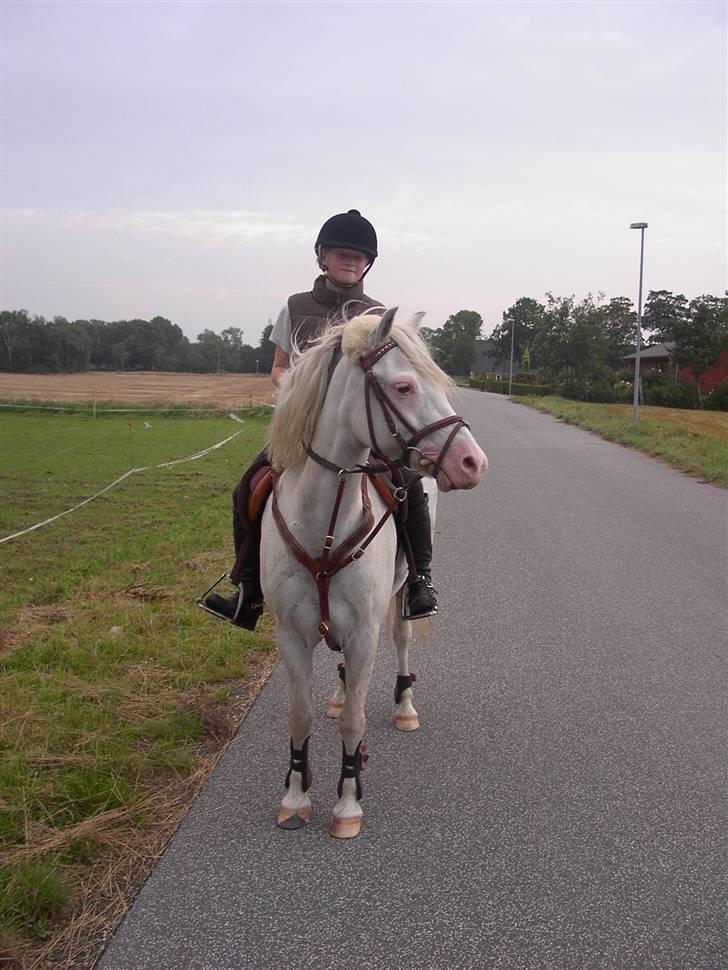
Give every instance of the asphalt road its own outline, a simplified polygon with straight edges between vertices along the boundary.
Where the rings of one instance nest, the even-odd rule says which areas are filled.
[[[287,765],[285,680],[281,668],[274,674],[98,965],[105,970],[259,970],[523,968],[643,968],[709,970],[728,967],[726,768],[726,611],[728,568],[728,494],[645,457],[496,396],[464,391],[460,403],[492,465],[479,490],[440,497],[435,570],[442,604],[433,645],[415,651],[415,701],[423,726],[415,735],[399,735],[392,726],[393,653],[382,643],[368,706],[370,762],[364,775],[364,824],[360,838],[342,844],[326,834],[341,754],[336,723],[324,718],[325,701],[333,688],[337,657],[318,647],[318,719],[312,740],[314,820],[303,832],[283,832],[273,825]]]

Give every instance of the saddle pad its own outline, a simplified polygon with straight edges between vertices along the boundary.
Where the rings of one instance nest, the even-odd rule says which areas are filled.
[[[250,496],[248,502],[248,518],[251,523],[255,522],[261,515],[269,495],[272,489],[273,479],[273,474],[270,466],[265,466],[256,472],[250,484]]]

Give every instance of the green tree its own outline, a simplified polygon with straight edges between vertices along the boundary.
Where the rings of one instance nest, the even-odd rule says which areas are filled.
[[[15,311],[3,310],[0,314],[0,371],[13,372],[17,370],[22,370],[22,366],[18,366],[24,353],[24,347],[30,322],[29,314],[25,309]]]
[[[667,290],[649,291],[644,307],[643,318],[643,329],[649,331],[653,340],[662,342],[675,340],[675,330],[680,330],[690,318],[690,308],[687,298],[681,294],[676,295]]]
[[[616,372],[624,367],[624,357],[635,347],[637,316],[630,298],[616,297],[611,299],[607,305],[602,308],[603,314],[603,328],[605,340],[605,363]]]
[[[199,366],[202,372],[222,372],[225,358],[225,344],[220,335],[206,328],[197,338],[197,350],[199,350],[199,356],[194,358],[199,361]]]
[[[85,327],[76,322],[70,322],[65,318],[57,316],[54,320],[46,325],[47,335],[46,364],[49,370],[56,372],[75,372],[88,370],[90,360],[92,341]]]
[[[675,342],[674,356],[677,362],[690,367],[695,376],[698,388],[698,399],[702,408],[702,397],[701,380],[704,373],[717,363],[723,351],[728,349],[728,298],[703,295],[692,300],[689,305],[689,316],[688,320],[673,321],[671,333]]]
[[[273,325],[270,320],[262,332],[257,350],[256,360],[259,361],[255,368],[262,373],[269,373],[272,369],[275,352],[275,345],[269,340],[273,329]]]
[[[509,308],[503,314],[502,323],[495,328],[491,337],[497,348],[497,356],[500,361],[510,359],[511,351],[511,337],[513,334],[514,352],[514,361],[522,361],[528,347],[531,358],[530,349],[543,318],[545,307],[537,301],[528,297],[521,297]],[[529,364],[534,363],[529,359]]]
[[[474,351],[474,341],[482,336],[483,319],[477,311],[461,310],[451,316],[439,330],[431,331],[427,330],[424,335],[429,341],[438,364],[449,374],[463,376],[470,373]]]
[[[610,399],[613,376],[606,363],[608,336],[606,308],[590,294],[578,304],[573,297],[556,297],[549,293],[545,310],[534,336],[534,357],[552,380],[561,382],[563,394],[593,400]]]

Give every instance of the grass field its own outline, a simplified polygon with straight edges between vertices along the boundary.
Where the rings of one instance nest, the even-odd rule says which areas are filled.
[[[73,506],[135,466],[156,465],[196,453],[240,431],[235,440],[195,461],[137,473],[76,512],[0,547],[0,675],[2,760],[0,764],[0,962],[25,967],[90,967],[104,938],[166,842],[273,663],[271,621],[265,617],[254,635],[216,621],[195,606],[194,599],[230,565],[230,491],[263,442],[268,417],[245,415],[243,425],[221,417],[129,417],[6,413],[0,417],[3,499],[0,515],[0,538]]]
[[[590,430],[609,440],[635,448],[709,482],[728,488],[728,413],[652,407],[640,407],[640,420],[636,428],[632,426],[632,406],[585,403],[556,397],[514,398],[514,400],[555,416],[564,421]]]

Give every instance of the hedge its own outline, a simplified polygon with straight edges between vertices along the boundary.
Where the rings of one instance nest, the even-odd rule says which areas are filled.
[[[509,389],[509,381],[505,380],[501,381],[492,379],[472,377],[469,380],[469,386],[479,390],[508,395]],[[512,385],[512,395],[526,396],[530,395],[537,396],[543,396],[553,394],[553,388],[549,385],[538,385],[518,383],[514,382]]]

